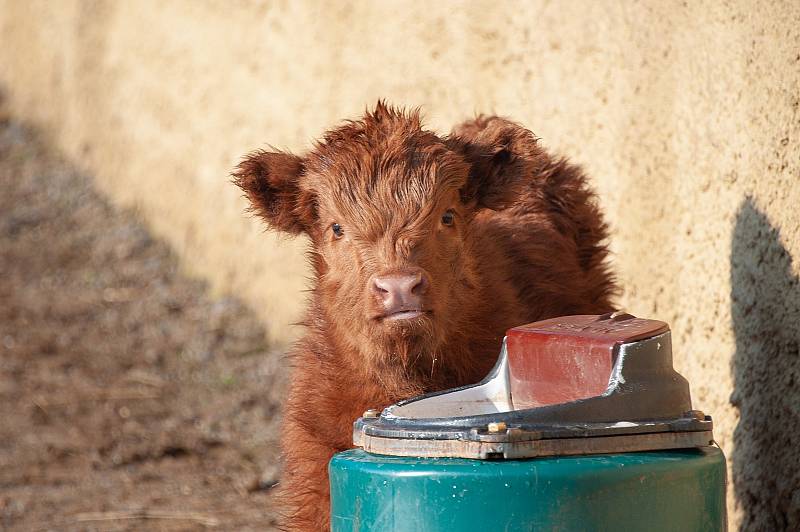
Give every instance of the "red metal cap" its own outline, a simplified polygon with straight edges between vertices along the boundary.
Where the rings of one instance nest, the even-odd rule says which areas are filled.
[[[649,338],[669,331],[668,325],[661,321],[637,318],[629,314],[615,313],[603,315],[580,315],[555,318],[513,328],[507,332],[508,371],[512,400],[515,409],[528,408],[567,402],[600,395],[606,390],[612,370],[615,346]]]

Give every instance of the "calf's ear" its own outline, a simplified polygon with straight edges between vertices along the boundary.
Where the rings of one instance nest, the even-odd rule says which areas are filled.
[[[541,164],[544,153],[538,145],[538,140],[532,132],[515,123],[503,118],[479,116],[454,128],[450,138],[462,152],[470,165],[470,171],[465,186],[461,189],[462,199],[465,203],[474,202],[480,207],[498,210],[513,202],[529,184],[532,176]]]
[[[248,155],[236,168],[232,175],[234,184],[241,188],[250,202],[252,211],[266,222],[271,228],[293,234],[309,232],[316,218],[316,203],[313,194],[300,188],[299,181],[304,171],[304,159],[289,153],[258,151]]]

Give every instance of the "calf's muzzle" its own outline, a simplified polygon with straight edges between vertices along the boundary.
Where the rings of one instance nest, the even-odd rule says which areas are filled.
[[[382,305],[384,318],[401,319],[406,319],[418,316],[425,311],[423,304],[423,297],[427,291],[429,282],[424,272],[418,269],[395,272],[374,276],[370,281],[371,288]]]

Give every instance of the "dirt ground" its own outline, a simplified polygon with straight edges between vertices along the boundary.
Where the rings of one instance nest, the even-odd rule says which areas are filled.
[[[170,248],[152,237],[134,214],[113,208],[93,189],[92,181],[47,148],[35,134],[11,120],[0,118],[0,530],[269,530],[275,527],[270,492],[278,471],[279,406],[285,379],[281,353],[265,345],[263,329],[252,312],[233,299],[212,299],[203,283],[182,276]]]

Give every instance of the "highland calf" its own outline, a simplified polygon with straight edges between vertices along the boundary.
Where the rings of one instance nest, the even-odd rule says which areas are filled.
[[[396,110],[382,103],[361,119],[331,129],[306,156],[263,151],[250,154],[235,171],[234,182],[245,191],[254,212],[275,230],[309,236],[314,277],[304,336],[292,350],[293,374],[285,414],[283,444],[285,465],[280,487],[286,508],[286,529],[317,532],[328,529],[329,498],[327,464],[333,454],[352,447],[352,424],[366,409],[382,407],[419,394],[479,381],[494,365],[505,331],[512,326],[565,314],[599,314],[611,310],[614,284],[606,263],[606,227],[581,169],[546,153],[529,130],[499,117],[481,117],[458,126],[444,138],[422,128],[418,113]]]

